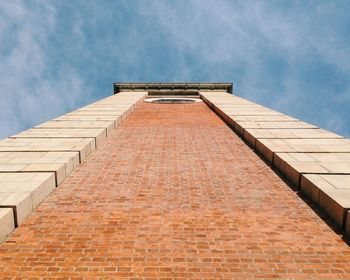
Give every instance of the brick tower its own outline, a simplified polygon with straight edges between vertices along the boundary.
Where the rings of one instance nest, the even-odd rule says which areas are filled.
[[[114,83],[114,95],[0,141],[0,264],[0,279],[250,279],[254,278],[321,279],[350,278],[350,252],[346,237],[350,230],[350,141],[341,136],[239,97],[233,94],[231,83]]]

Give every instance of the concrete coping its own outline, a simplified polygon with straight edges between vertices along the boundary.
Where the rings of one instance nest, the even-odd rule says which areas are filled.
[[[197,91],[208,90],[213,91],[218,90],[222,91],[223,90],[227,92],[232,93],[233,87],[233,83],[130,83],[114,82],[114,93],[116,94],[123,91],[131,91],[136,90],[153,91],[153,92],[160,91],[171,91],[173,92],[177,90],[184,91],[190,90],[191,91]]]
[[[221,93],[217,95],[205,92],[200,92],[201,98],[247,142],[257,153],[261,155],[277,170],[285,177],[298,187],[301,192],[308,197],[333,219],[337,224],[350,234],[350,187],[350,140],[342,136],[296,119],[252,102],[226,93]]]
[[[0,141],[0,242],[6,239],[15,227],[19,226],[52,191],[61,184],[66,177],[104,140],[135,107],[139,103],[146,97],[147,92],[140,92],[133,94],[123,93],[108,97],[93,104],[69,113]]]

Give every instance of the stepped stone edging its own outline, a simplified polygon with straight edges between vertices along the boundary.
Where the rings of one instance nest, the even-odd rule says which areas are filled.
[[[350,140],[336,134],[262,106],[225,92],[199,92],[204,102],[234,129],[255,151],[263,156],[269,163],[286,177],[327,214],[350,235]]]
[[[146,96],[147,92],[124,92],[108,97],[89,105],[0,141],[0,242],[6,239],[8,235],[30,215],[35,209],[78,165],[82,163],[91,152],[99,147],[100,143],[121,123]]]

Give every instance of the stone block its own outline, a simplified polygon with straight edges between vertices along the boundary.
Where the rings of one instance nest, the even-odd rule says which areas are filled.
[[[80,120],[70,121],[66,121],[60,120],[62,121],[49,121],[45,123],[35,127],[35,128],[40,129],[44,128],[73,129],[97,129],[102,128],[106,129],[107,135],[111,132],[112,129],[114,129],[115,125],[114,121],[88,121]]]
[[[341,190],[337,189],[333,190],[329,189],[330,190],[321,190],[320,193],[320,203],[319,201],[320,208],[324,210],[339,226],[344,227],[346,220],[346,214],[350,207],[350,190]]]
[[[96,142],[96,146],[98,146],[106,136],[106,129],[46,129],[42,129],[29,129],[20,133],[10,137],[11,138],[94,138]]]
[[[274,153],[273,166],[277,169],[289,179],[294,185],[299,186],[301,177],[301,174],[328,173],[328,170],[320,165],[320,163],[313,161],[298,161],[296,160],[288,154],[282,153]]]
[[[60,184],[66,176],[72,172],[79,164],[79,152],[25,152],[27,153],[19,152],[0,152],[0,172],[55,172],[57,184]]]
[[[243,129],[300,129],[317,128],[316,126],[306,123],[299,121],[276,121],[278,122],[272,121],[237,121],[237,125],[238,125]]]
[[[47,196],[55,187],[55,177],[53,173],[0,173],[0,207],[10,208],[14,209],[12,218],[14,222],[15,226],[20,225],[32,212]]]
[[[8,138],[0,141],[0,151],[5,152],[65,152],[79,152],[79,161],[83,162],[90,153],[96,148],[95,139],[93,138]],[[74,159],[76,162],[77,158]]]
[[[54,173],[41,173],[0,173],[0,193],[29,193],[31,196],[33,207],[34,208],[43,201],[50,192],[54,190],[56,185]]]
[[[0,207],[5,207],[13,209],[14,217],[13,216],[14,222],[16,227],[21,224],[22,224],[25,219],[31,214],[34,209],[31,194],[28,192],[20,193],[12,192],[8,193],[4,192],[0,192]]]
[[[18,172],[23,169],[28,165],[26,164],[14,164],[4,163],[0,163],[0,172]]]
[[[11,208],[0,208],[0,243],[4,241],[15,228],[14,222],[13,211]]]
[[[248,143],[251,147],[255,148],[256,144],[256,138],[251,134],[245,130],[243,133],[243,137]]]
[[[234,128],[235,127],[235,123],[233,119],[229,116],[219,110],[217,111],[216,111],[221,118],[229,125]]]
[[[235,121],[238,122],[240,121],[245,122],[297,122],[300,120],[284,115],[273,115],[271,116],[235,116]]]
[[[89,110],[84,110],[82,111],[74,111],[65,115],[66,116],[100,116],[98,117],[107,116],[112,116],[117,117],[122,116],[126,113],[125,110],[121,111],[107,111]]]
[[[256,146],[257,150],[268,150],[272,152],[272,153],[277,152],[301,152],[305,153],[309,152],[314,153],[329,153],[331,152],[346,153],[350,152],[350,143],[345,139],[257,139]]]
[[[318,175],[314,175],[308,174],[307,175],[303,175],[301,176],[300,187],[301,191],[316,204],[319,205],[320,191],[319,187],[323,182],[322,177],[321,179]],[[333,187],[329,185],[330,189],[331,188]]]
[[[120,123],[122,119],[122,116],[82,116],[76,115],[78,116],[70,115],[71,116],[64,115],[53,120],[56,121],[114,121],[114,125],[115,129]]]
[[[347,214],[346,220],[345,231],[348,236],[350,236],[350,211],[348,211]]]
[[[234,125],[235,123],[234,127],[236,132],[242,137],[243,137],[244,133],[244,129],[239,122],[235,122]]]
[[[344,227],[346,222],[346,215],[349,208],[350,210],[350,175],[332,175],[309,174],[305,175],[302,175],[301,184],[301,190],[309,197],[336,222],[339,226]]]
[[[231,110],[225,110],[224,112],[228,115],[232,116],[233,120],[234,119],[238,116],[280,116],[283,114],[270,110]]]
[[[274,153],[273,150],[276,146],[271,145],[267,145],[263,142],[266,142],[264,141],[257,140],[255,143],[255,148],[257,152],[265,158],[268,162],[272,163],[273,161],[273,157]],[[264,138],[263,140],[265,140]],[[269,142],[268,144],[270,144]]]
[[[64,164],[38,164],[34,163],[36,164],[30,164],[21,170],[23,172],[53,172],[55,173],[56,185],[57,186],[65,179],[67,175],[66,173],[66,169]]]
[[[293,138],[297,139],[330,138],[330,139],[343,138],[343,137],[334,133],[329,132],[322,129],[314,129],[311,128],[307,129],[246,129],[245,132],[247,132],[257,139],[293,139]]]

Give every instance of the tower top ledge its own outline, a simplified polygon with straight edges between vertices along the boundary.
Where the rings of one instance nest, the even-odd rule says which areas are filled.
[[[231,93],[233,92],[233,83],[123,83],[117,82],[113,84],[114,86],[114,94],[124,91],[140,91],[140,90],[156,92],[170,92],[168,91],[175,92],[179,91],[183,92],[204,91],[208,90],[215,91],[225,91]]]

